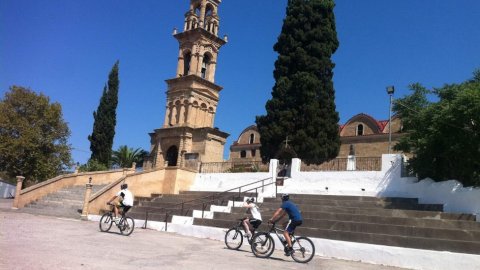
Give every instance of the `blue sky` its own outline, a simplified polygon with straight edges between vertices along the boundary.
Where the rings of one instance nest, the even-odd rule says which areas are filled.
[[[2,98],[11,85],[25,86],[49,96],[51,100],[62,104],[64,116],[72,132],[70,143],[75,148],[72,154],[75,162],[85,163],[90,155],[87,136],[92,133],[93,117],[110,70],[116,60],[120,60],[120,88],[114,149],[121,145],[149,150],[150,144],[149,133],[164,124],[166,80],[175,77],[178,43],[172,36],[173,27],[183,29],[183,19],[189,5],[189,0],[160,1],[154,0],[131,1],[123,0],[51,0],[47,1],[17,0],[1,0],[0,5],[0,94]],[[334,78],[337,110],[342,124],[358,113],[366,113],[379,120],[388,119],[388,96],[385,91],[386,85],[395,85],[397,98],[408,93],[408,85],[418,81],[428,87],[439,87],[446,83],[460,82],[471,78],[473,70],[480,67],[480,54],[478,50],[480,42],[480,1],[474,0],[337,0],[335,11],[338,37],[340,46],[333,58],[335,63]],[[220,50],[215,82],[223,87],[214,125],[231,134],[225,146],[225,159],[231,144],[247,126],[254,124],[255,116],[265,113],[264,104],[271,96],[274,62],[277,56],[273,48],[282,26],[287,0],[268,0],[254,1],[224,0],[220,6],[220,35],[228,34],[229,42]]]

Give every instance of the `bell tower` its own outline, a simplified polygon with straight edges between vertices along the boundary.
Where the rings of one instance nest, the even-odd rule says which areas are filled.
[[[144,166],[152,168],[161,168],[165,166],[175,166],[184,167],[190,164],[195,164],[199,161],[208,162],[223,161],[223,150],[228,134],[214,127],[214,121],[219,99],[219,93],[223,88],[215,83],[215,75],[219,48],[227,43],[226,36],[222,39],[218,37],[219,25],[220,20],[218,14],[218,10],[221,0],[190,0],[190,7],[185,16],[183,31],[178,33],[175,28],[173,35],[179,44],[178,60],[175,77],[167,80],[167,95],[166,110],[162,127],[150,133],[151,141],[150,158]]]

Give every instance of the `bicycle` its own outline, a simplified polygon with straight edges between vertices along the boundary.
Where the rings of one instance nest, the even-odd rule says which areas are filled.
[[[238,219],[238,224],[228,230],[225,235],[225,243],[227,247],[228,248],[234,250],[238,250],[241,246],[243,243],[243,239],[244,237],[242,231],[244,231],[243,222],[244,219]],[[250,245],[252,236],[248,237],[246,238]],[[255,233],[255,227],[252,231],[252,235]]]
[[[275,223],[272,223],[271,229],[267,232],[259,232],[254,235],[252,239],[251,249],[253,253],[256,257],[263,258],[267,258],[271,256],[275,248],[275,242],[270,233],[275,233],[275,234],[283,245],[285,251],[287,248],[287,242],[282,235],[285,230],[275,226]],[[308,237],[302,236],[297,237],[293,234],[290,234],[292,245],[293,250],[290,255],[296,262],[305,263],[309,262],[315,254],[315,247],[312,241]]]
[[[111,210],[103,215],[102,216],[99,223],[99,227],[102,232],[108,232],[111,228],[114,222],[122,234],[126,236],[130,235],[133,231],[135,226],[134,219],[125,215],[127,213],[123,211],[121,213],[121,217],[118,223],[115,223],[113,218],[114,214],[114,208],[113,204],[108,204],[108,205],[112,206]]]

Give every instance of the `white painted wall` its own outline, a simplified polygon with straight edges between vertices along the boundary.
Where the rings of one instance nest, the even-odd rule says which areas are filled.
[[[415,178],[401,178],[401,155],[385,154],[382,158],[382,171],[357,171],[325,172],[300,172],[301,161],[297,159],[292,160],[291,178],[284,181],[284,186],[278,188],[278,193],[309,194],[344,195],[386,197],[400,197],[419,198],[419,203],[429,203],[444,204],[444,212],[477,214],[480,221],[480,188],[465,188],[458,182],[454,180],[439,182],[435,182],[429,178],[419,181]],[[223,191],[276,175],[276,160],[272,160],[270,164],[275,164],[268,173],[238,173],[216,174],[198,174],[191,190],[202,191]],[[272,196],[274,190],[270,189],[264,196]],[[272,177],[269,181],[273,181]]]

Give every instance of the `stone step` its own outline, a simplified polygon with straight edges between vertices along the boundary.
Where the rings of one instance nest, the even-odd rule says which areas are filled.
[[[476,254],[480,254],[480,241],[466,241],[420,237],[416,236],[394,235],[389,233],[385,234],[372,232],[354,231],[346,231],[324,228],[314,228],[302,226],[298,226],[296,231],[296,235],[303,235],[312,237],[354,242],[358,242],[383,245],[435,250],[456,252]],[[194,225],[209,226],[223,228],[228,228],[237,222],[230,220],[202,219],[194,218]],[[268,229],[268,227],[265,222],[259,227],[259,231],[264,231]]]
[[[443,205],[439,204],[418,204],[418,199],[414,198],[409,198],[387,197],[382,198],[362,196],[350,196],[328,195],[295,194],[290,194],[291,201],[300,206],[305,205],[320,205],[333,206],[362,207],[367,206],[370,208],[374,207],[402,209],[437,211],[443,211]],[[203,195],[214,194],[214,193],[203,191],[181,191],[180,194],[185,194],[194,195],[192,194]],[[277,196],[277,198],[264,198],[264,204],[272,204],[276,203],[281,204],[281,198]],[[235,200],[243,201],[243,197],[248,197],[248,194],[241,194],[241,196],[236,196]],[[230,196],[233,196],[239,193],[231,193]],[[256,194],[249,194],[253,196]]]
[[[225,192],[205,191],[180,191],[178,195],[184,196],[188,195],[193,196],[199,196],[203,197],[210,196],[223,196],[230,197],[228,196],[238,195],[242,197],[255,197],[257,193],[253,192],[241,192],[239,195],[238,188],[236,191],[229,192]]]
[[[48,208],[42,209],[26,208],[22,208],[21,212],[33,214],[38,215],[42,215],[59,217],[68,218],[73,218],[77,219],[80,218],[81,214],[76,211],[64,212],[66,211],[60,211],[57,209],[46,209]]]
[[[305,216],[304,214],[304,220],[310,220],[307,224],[313,224],[317,220],[327,220],[344,221],[364,223],[384,224],[408,226],[412,226],[426,228],[459,229],[464,230],[473,230],[480,231],[480,222],[459,220],[435,219],[413,218],[392,217],[380,216],[366,215],[344,214],[324,212],[316,212],[315,215]],[[216,212],[214,215],[214,219],[229,219],[233,220],[242,218],[246,215],[244,209],[230,213],[224,213]],[[274,211],[265,212],[263,210],[261,213],[263,220],[267,220],[273,216]]]
[[[201,206],[185,207],[183,209],[176,207],[172,208],[166,207],[135,207],[130,210],[130,212],[139,213],[143,213],[147,212],[152,213],[161,213],[163,214],[167,212],[177,215],[188,216],[192,216],[193,211],[196,210],[202,211],[202,206],[200,205]],[[209,205],[205,207],[204,211],[209,211],[210,207],[210,205]]]
[[[164,214],[166,213],[148,213],[148,215],[147,217],[145,213],[135,212],[129,212],[128,215],[129,216],[135,219],[144,220],[147,218],[147,222],[150,221],[165,222],[166,215]],[[169,215],[167,218],[167,222],[171,222],[172,220],[172,215]]]
[[[387,224],[365,223],[347,221],[329,220],[321,220],[305,219],[301,228],[309,228],[329,230],[355,232],[383,234],[416,237],[442,239],[480,242],[480,231],[476,230],[452,229],[437,228],[396,225]],[[220,219],[213,219],[224,225],[225,221]],[[278,224],[283,224],[285,220]],[[233,219],[228,219],[226,221],[230,221]],[[221,225],[215,227],[221,227]]]
[[[296,203],[301,203],[304,201],[308,203],[312,202],[328,200],[339,201],[344,201],[367,202],[382,202],[403,203],[418,203],[418,198],[411,198],[389,197],[381,197],[359,196],[350,196],[328,195],[320,195],[298,194],[290,194],[290,200]],[[281,198],[282,197],[278,196],[273,198],[264,198],[264,201],[269,202],[275,201],[281,203]]]
[[[85,186],[72,186],[47,195],[25,206],[22,210],[29,213],[36,214],[55,216],[60,217],[79,218],[83,205],[85,190]],[[98,191],[106,185],[96,185],[92,187],[92,191]]]
[[[184,211],[182,215],[181,210],[182,209],[164,209],[156,211],[145,211],[147,209],[141,209],[131,208],[133,209],[128,212],[128,215],[134,217],[139,217],[139,219],[145,219],[145,218],[148,213],[149,220],[160,221],[164,221],[167,212],[169,216],[177,215],[180,216],[192,216],[192,212],[190,211],[189,210],[187,214],[185,210]]]
[[[149,201],[145,200],[141,202],[157,203],[162,204],[162,203],[177,204],[183,204],[181,203],[188,204],[194,204],[211,203],[213,202],[219,204],[227,204],[229,200],[228,199],[220,200],[222,199],[214,200],[203,199],[201,200],[183,200],[179,198],[174,198],[170,199],[156,199]]]
[[[446,213],[438,211],[423,211],[419,210],[397,209],[366,208],[346,207],[317,206],[309,206],[308,209],[300,209],[303,217],[304,215],[305,217],[315,215],[316,212],[343,213],[344,214],[371,215],[378,216],[399,217],[410,218],[408,217],[417,218],[441,219],[462,220],[468,220],[475,221],[475,215],[470,214],[452,213]],[[267,208],[260,206],[261,212],[273,211],[279,208]],[[232,211],[236,211],[237,207]]]
[[[43,198],[40,200],[32,202],[32,204],[44,203],[49,204],[49,203],[54,204],[79,204],[83,205],[83,198],[82,200],[70,199],[64,199],[62,200],[54,198]]]
[[[320,206],[340,207],[361,208],[368,208],[391,209],[419,210],[422,211],[443,211],[443,205],[437,204],[423,204],[403,203],[381,202],[362,202],[342,200],[335,201],[331,200],[320,200],[316,202],[310,201],[307,203],[300,203],[294,202],[299,208],[303,210],[308,211],[315,209]],[[281,205],[281,202],[265,202],[258,205],[269,208],[278,207]]]
[[[68,204],[63,205],[57,204],[48,204],[38,203],[36,204],[30,204],[26,206],[26,208],[30,208],[41,209],[46,208],[57,209],[61,210],[62,209],[82,209],[83,205],[72,205]]]
[[[140,207],[147,207],[166,208],[164,207],[173,208],[180,208],[182,207],[182,203],[179,203],[175,201],[172,202],[168,201],[161,201],[163,202],[157,201],[151,201],[153,202],[146,201],[142,201],[144,202],[139,202],[137,206]],[[221,205],[226,206],[228,202],[228,201],[223,202],[223,204],[212,203],[212,202],[207,201],[205,202],[201,202],[183,203],[183,207],[183,208],[187,208],[196,207],[196,208],[205,206],[210,207],[210,205]]]

